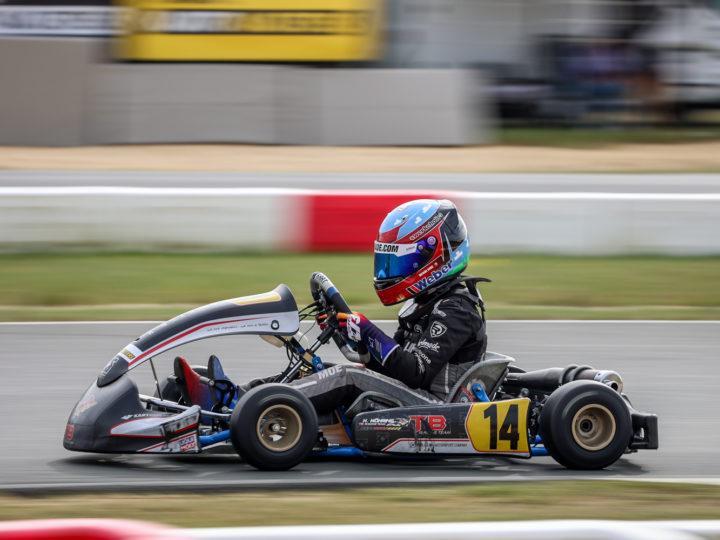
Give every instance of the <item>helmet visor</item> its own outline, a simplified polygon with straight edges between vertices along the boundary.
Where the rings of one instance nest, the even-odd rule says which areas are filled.
[[[425,266],[432,257],[435,250],[434,238],[432,247],[426,240],[411,244],[399,244],[375,242],[374,267],[374,276],[376,280],[381,280],[397,278],[404,278],[416,272]]]

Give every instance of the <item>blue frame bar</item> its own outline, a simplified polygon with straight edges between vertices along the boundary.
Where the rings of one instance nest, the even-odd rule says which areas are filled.
[[[199,436],[199,440],[201,447],[207,446],[221,442],[224,442],[230,439],[230,430],[225,430],[220,432],[205,436]]]
[[[536,457],[541,457],[550,455],[545,447],[544,447],[542,439],[538,434],[532,443],[532,444],[537,446],[531,446],[531,456]]]
[[[489,397],[484,389],[481,384],[476,383],[472,385],[472,390],[475,395],[476,399],[480,402],[490,402]]]
[[[364,452],[356,447],[335,447],[331,448],[326,449],[328,450],[317,452],[313,452],[310,456],[317,457],[364,457]]]

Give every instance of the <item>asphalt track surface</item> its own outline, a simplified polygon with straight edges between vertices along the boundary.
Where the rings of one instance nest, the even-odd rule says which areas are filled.
[[[111,186],[161,188],[259,188],[328,189],[343,190],[347,189],[438,190],[485,192],[539,192],[686,193],[720,193],[720,175],[712,174],[504,174],[432,174],[388,173],[228,173],[116,171],[9,171],[0,171],[0,187],[24,187]]]
[[[269,473],[254,470],[230,452],[188,456],[75,454],[62,449],[62,439],[67,418],[75,403],[110,357],[155,323],[0,323],[0,363],[3,389],[0,398],[3,432],[0,456],[0,491],[44,491],[188,488],[197,489],[240,489],[294,487],[372,486],[579,478],[707,481],[720,484],[720,433],[715,401],[720,383],[720,322],[655,322],[489,321],[490,349],[512,355],[525,370],[578,363],[619,371],[636,408],[659,415],[660,449],[628,455],[606,470],[593,472],[566,471],[548,457],[530,459],[490,458],[427,460],[312,460],[286,472]],[[239,382],[276,372],[284,363],[284,353],[254,336],[230,336],[194,342],[158,358],[158,366],[166,373],[175,354],[181,354],[193,363],[203,363],[210,353],[218,353],[231,377]],[[147,363],[132,373],[144,393],[152,393],[152,374]],[[340,358],[332,343],[319,351],[325,361],[336,361]]]

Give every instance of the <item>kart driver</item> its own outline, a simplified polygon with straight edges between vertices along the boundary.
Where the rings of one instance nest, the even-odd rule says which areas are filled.
[[[370,391],[391,396],[402,405],[415,405],[457,400],[457,396],[448,395],[456,381],[473,365],[485,357],[486,339],[483,301],[474,283],[488,280],[461,275],[469,262],[470,250],[466,227],[454,204],[447,200],[430,200],[422,199],[404,203],[390,212],[381,224],[374,250],[374,287],[381,302],[387,306],[406,301],[399,314],[399,328],[391,338],[361,313],[338,314],[339,328],[347,341],[364,345],[370,353],[362,357],[364,365],[338,364],[289,384],[307,396],[321,415],[342,405],[348,406],[363,392]]]

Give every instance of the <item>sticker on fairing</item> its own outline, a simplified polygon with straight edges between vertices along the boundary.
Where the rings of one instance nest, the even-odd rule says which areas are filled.
[[[277,291],[271,291],[271,292],[247,296],[236,298],[228,301],[240,306],[254,304],[272,302],[278,302],[283,299]]]
[[[166,442],[155,444],[139,450],[137,452],[146,453],[199,453],[201,450],[197,433],[191,433],[193,434],[181,435]]]
[[[128,344],[123,350],[119,352],[117,356],[119,356],[126,360],[128,363],[133,361],[138,356],[143,353],[139,348],[132,344]]]

